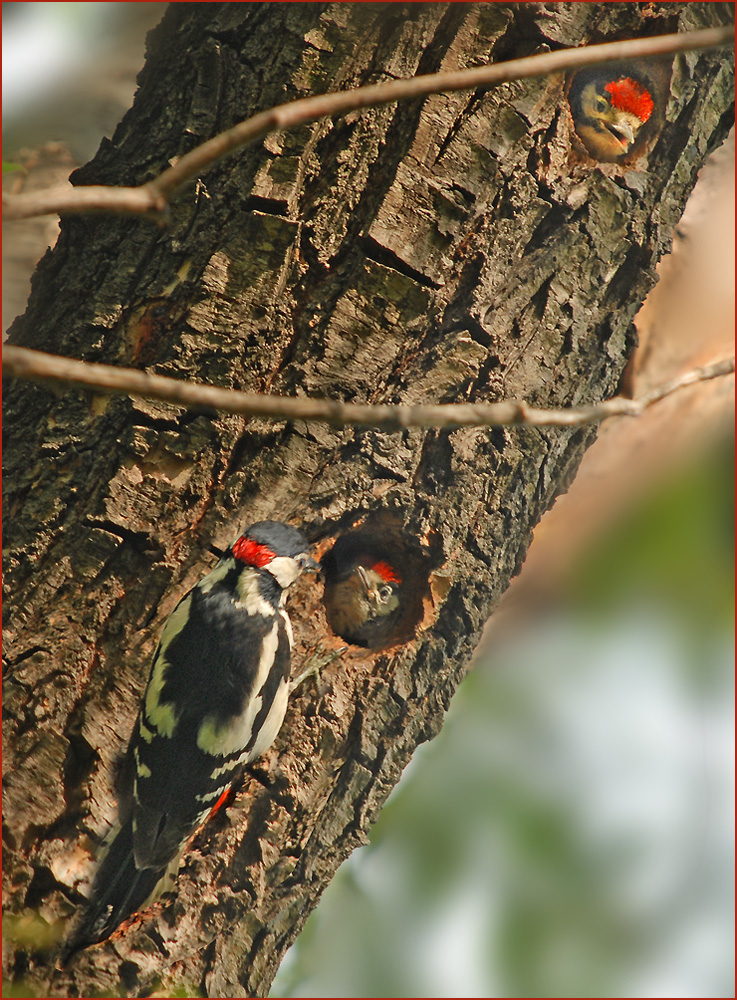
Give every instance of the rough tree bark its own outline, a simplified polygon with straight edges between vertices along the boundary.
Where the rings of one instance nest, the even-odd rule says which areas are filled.
[[[142,995],[178,989],[223,997],[266,995],[279,962],[340,863],[361,843],[416,746],[436,734],[487,618],[523,559],[533,526],[572,477],[594,430],[459,430],[386,432],[248,420],[145,402],[10,382],[5,396],[6,913],[17,916],[5,974],[42,996]],[[562,76],[377,109],[280,134],[215,166],[176,199],[165,230],[139,219],[67,218],[55,250],[39,266],[26,314],[12,327],[11,342],[84,359],[117,363],[238,388],[376,402],[524,399],[540,405],[564,407],[613,395],[635,338],[632,324],[705,157],[726,135],[732,115],[732,55],[712,51],[676,58],[662,126],[642,154],[624,164],[598,164],[586,156],[573,135]],[[264,517],[302,525],[320,555],[356,524],[422,544],[410,557],[425,593],[415,638],[378,652],[349,647],[323,667],[319,690],[307,683],[295,693],[278,742],[249,775],[230,809],[194,839],[173,894],[59,971],[52,951],[29,943],[21,929],[65,921],[89,885],[94,855],[115,814],[115,765],[128,737],[163,619],[242,526]],[[174,4],[152,36],[134,107],[77,182],[140,183],[198,142],[256,111],[307,94],[586,43],[729,22],[729,4],[529,4]],[[319,587],[304,582],[290,600],[296,635],[295,673],[308,659],[346,646],[327,625]]]

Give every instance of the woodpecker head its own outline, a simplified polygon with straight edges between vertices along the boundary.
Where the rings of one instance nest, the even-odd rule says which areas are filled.
[[[618,75],[612,78],[599,73],[592,75],[585,73],[577,76],[571,87],[569,99],[577,134],[590,154],[602,162],[616,162],[631,150],[643,125],[650,119],[656,103],[647,84],[632,76]]]
[[[344,638],[358,645],[372,645],[371,636],[380,631],[387,618],[399,607],[401,578],[395,568],[385,561],[376,561],[364,558],[354,566],[326,592],[330,622],[333,629]]]
[[[262,521],[252,525],[234,542],[228,555],[234,558],[237,566],[242,568],[249,567],[262,570],[271,575],[281,589],[285,590],[306,570],[318,571],[320,565],[309,556],[307,540],[298,530],[286,524],[273,521]]]

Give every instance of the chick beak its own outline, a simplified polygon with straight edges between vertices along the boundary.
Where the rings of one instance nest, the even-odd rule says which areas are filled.
[[[635,134],[632,127],[629,122],[623,120],[621,121],[616,121],[611,123],[610,128],[611,130],[621,136],[625,140],[627,145],[632,144],[635,139]]]
[[[365,569],[362,565],[358,565],[356,569],[366,592],[367,597],[371,597],[373,592]]]

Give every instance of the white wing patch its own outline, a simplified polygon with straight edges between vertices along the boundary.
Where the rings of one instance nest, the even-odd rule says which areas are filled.
[[[189,619],[192,598],[191,593],[183,598],[168,618],[164,626],[157,655],[155,659],[151,677],[146,690],[144,706],[146,720],[161,736],[172,737],[178,717],[174,704],[161,701],[161,694],[165,681],[166,671],[169,665],[166,659],[167,648],[184,627]]]
[[[204,804],[212,802],[213,804],[222,795],[227,785],[227,781],[225,786],[217,788],[217,789],[211,792],[200,794],[196,796],[197,801]]]
[[[212,716],[207,716],[199,727],[197,741],[198,747],[205,752],[217,756],[227,756],[242,750],[249,741],[253,728],[253,724],[263,704],[262,691],[274,662],[279,642],[279,621],[275,620],[272,629],[264,638],[261,645],[261,654],[253,687],[254,695],[249,698],[241,715],[224,723],[220,723]]]
[[[149,767],[141,762],[139,755],[138,748],[134,746],[134,758],[136,766],[136,781],[138,777],[148,778],[152,776],[152,773]]]
[[[286,678],[280,683],[270,709],[259,731],[258,737],[249,755],[250,759],[254,760],[264,753],[276,738],[281,727],[286,712],[289,690],[289,683]]]
[[[289,645],[290,653],[293,646],[294,639],[293,636],[293,631],[290,618],[285,610],[280,610],[280,614],[284,622],[287,637]]]
[[[143,716],[139,714],[138,722],[139,734],[144,741],[150,744],[152,741],[155,735],[153,731],[147,728],[143,720]]]

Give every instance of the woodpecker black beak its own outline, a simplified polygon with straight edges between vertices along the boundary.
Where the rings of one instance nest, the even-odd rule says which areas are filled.
[[[298,558],[299,563],[303,571],[318,573],[321,571],[321,564],[308,555],[304,554]]]

